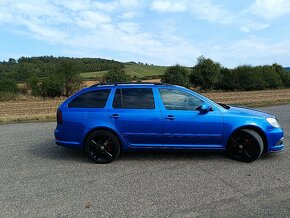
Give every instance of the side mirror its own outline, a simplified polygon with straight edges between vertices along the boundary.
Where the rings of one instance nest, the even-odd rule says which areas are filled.
[[[212,109],[210,105],[206,103],[203,103],[200,108],[201,111],[206,112],[210,111]]]

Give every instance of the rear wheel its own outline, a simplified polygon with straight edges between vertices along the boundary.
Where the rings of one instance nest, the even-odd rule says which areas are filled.
[[[262,139],[260,135],[255,131],[250,129],[242,129],[237,132],[233,133],[228,142],[227,149],[227,154],[232,158],[240,161],[247,162],[251,162],[257,159],[261,156],[262,153],[264,148],[264,144]]]
[[[90,134],[86,140],[85,144],[86,146],[86,150],[90,159],[91,159],[97,163],[102,164],[110,163],[111,162],[117,158],[120,152],[120,143],[118,139],[114,134],[109,131],[103,130],[99,130]]]

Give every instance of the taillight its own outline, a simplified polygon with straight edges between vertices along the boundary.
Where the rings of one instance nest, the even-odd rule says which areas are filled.
[[[59,109],[57,109],[57,124],[61,124],[62,122],[62,111]]]

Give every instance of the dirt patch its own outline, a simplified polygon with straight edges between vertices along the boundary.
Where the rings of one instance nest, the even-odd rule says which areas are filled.
[[[66,98],[46,99],[24,96],[20,96],[12,101],[0,102],[0,123],[9,122],[15,122],[29,120],[54,120],[57,108]],[[217,92],[201,93],[214,101],[228,104],[234,104],[250,106],[263,106],[270,105],[285,104],[290,103],[290,89],[282,89],[278,90],[257,91],[235,92]]]

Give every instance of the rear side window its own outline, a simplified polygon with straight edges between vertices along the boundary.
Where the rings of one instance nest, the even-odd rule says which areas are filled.
[[[123,88],[121,89],[116,89],[116,92],[114,98],[113,104],[113,108],[134,109],[154,109],[155,107],[153,92],[152,88]]]
[[[69,108],[104,108],[106,104],[110,91],[110,89],[107,89],[103,90],[99,90],[89,91],[82,94],[81,94],[72,100],[68,105]]]

